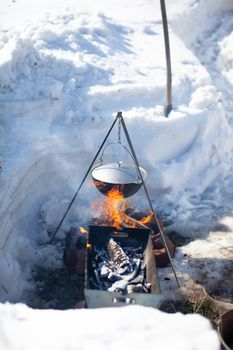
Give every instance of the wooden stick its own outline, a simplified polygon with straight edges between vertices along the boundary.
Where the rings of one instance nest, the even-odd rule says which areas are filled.
[[[142,228],[151,230],[151,228],[150,228],[144,224],[141,223],[137,220],[128,215],[123,212],[120,212],[120,214],[122,217],[125,223],[130,225],[131,227],[135,227],[135,224],[137,228]]]

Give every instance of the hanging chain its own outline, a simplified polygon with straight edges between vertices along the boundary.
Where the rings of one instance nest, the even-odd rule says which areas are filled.
[[[121,120],[119,117],[118,126],[118,143],[122,144],[121,143]]]

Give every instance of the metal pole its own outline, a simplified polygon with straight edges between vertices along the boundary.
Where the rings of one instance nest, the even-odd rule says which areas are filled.
[[[178,287],[180,287],[180,286],[176,272],[173,264],[169,250],[164,236],[163,231],[160,224],[154,209],[146,186],[142,175],[140,170],[140,166],[135,152],[125,123],[121,112],[118,112],[123,129],[125,133],[126,138],[132,153],[134,161],[141,179],[144,190],[146,194],[151,211],[153,214],[159,229],[160,237],[162,238],[163,244],[167,253],[169,260],[171,264],[172,268]]]
[[[89,173],[99,154],[104,145],[112,130],[115,124],[119,117],[119,113],[118,113],[108,132],[95,156],[88,169],[84,176],[84,177],[79,186],[75,194],[65,212],[57,227],[57,228],[50,239],[48,243],[51,244],[56,235],[60,228],[65,218],[74,202],[77,196],[87,177]]]
[[[169,114],[172,109],[172,79],[171,64],[170,51],[169,36],[167,18],[165,0],[160,0],[160,4],[162,17],[163,29],[164,36],[165,50],[166,60],[167,80],[166,94],[167,100],[167,104],[165,110],[165,115],[167,118]]]

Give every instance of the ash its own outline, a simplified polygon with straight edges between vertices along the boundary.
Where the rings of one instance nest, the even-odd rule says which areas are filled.
[[[146,281],[146,269],[144,261],[143,247],[123,247],[112,238],[107,241],[106,247],[100,250],[94,247],[94,251],[92,263],[92,268],[94,275],[90,280],[91,286],[96,289],[106,290],[110,292],[118,292],[122,294],[127,294],[136,292],[139,293],[150,293],[151,284]]]

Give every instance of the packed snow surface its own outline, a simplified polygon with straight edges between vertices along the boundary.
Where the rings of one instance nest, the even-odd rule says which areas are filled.
[[[62,266],[62,252],[59,239],[56,245],[47,245],[50,235],[56,228],[96,152],[119,110],[122,112],[140,163],[148,172],[146,183],[155,209],[164,220],[168,230],[175,230],[195,240],[178,250],[174,262],[182,285],[188,287],[198,281],[210,289],[226,280],[231,290],[232,270],[231,264],[233,239],[231,218],[232,214],[232,152],[233,148],[232,119],[233,100],[231,94],[233,81],[232,58],[233,5],[230,0],[220,2],[183,0],[176,4],[171,0],[167,0],[173,72],[173,109],[168,118],[164,118],[166,70],[159,1],[139,0],[135,1],[121,0],[114,4],[106,0],[98,1],[93,8],[93,1],[69,0],[65,3],[51,0],[32,3],[28,0],[4,1],[0,5],[0,158],[2,170],[0,186],[1,197],[0,212],[1,231],[0,236],[0,300],[16,302],[23,300],[26,291],[35,288],[31,279],[31,269],[33,265],[54,269]],[[89,178],[56,237],[63,240],[71,226],[88,225],[90,203],[100,196]],[[32,321],[39,322],[42,312],[34,312],[22,307],[0,306],[10,325],[13,320],[18,328]],[[188,320],[197,324],[194,317],[166,316],[151,310],[144,310],[140,308],[140,312],[166,317],[175,324],[177,319]],[[145,194],[141,191],[131,199],[138,208],[148,208]],[[174,284],[162,281],[166,275],[173,279],[170,268],[160,272],[162,290],[174,288]],[[10,329],[5,328],[3,340],[13,350],[18,338],[10,339]],[[109,161],[118,154],[118,150],[110,146],[105,150],[104,161]],[[47,312],[45,318],[63,314],[67,318],[78,317],[75,312],[63,313]],[[123,320],[127,313],[127,309],[115,311]],[[21,309],[26,316],[26,323],[19,321]],[[98,311],[79,311],[83,317],[92,312],[98,315]],[[117,140],[117,127],[110,136],[111,140]],[[157,338],[149,333],[148,344]],[[186,341],[178,331],[180,344]],[[198,345],[189,349],[208,348]],[[190,337],[199,341],[194,332]]]
[[[20,350],[31,350],[32,348],[36,350],[48,350],[52,349],[61,350],[81,350],[93,348],[101,350],[108,349],[124,349],[131,347],[137,350],[146,345],[149,350],[159,347],[163,349],[196,350],[219,350],[219,341],[216,332],[212,330],[209,321],[203,317],[198,315],[166,314],[155,309],[138,306],[130,306],[119,308],[109,308],[81,310],[56,311],[54,310],[33,310],[21,304],[14,306],[6,304],[7,305],[0,305],[0,343],[1,349]]]

